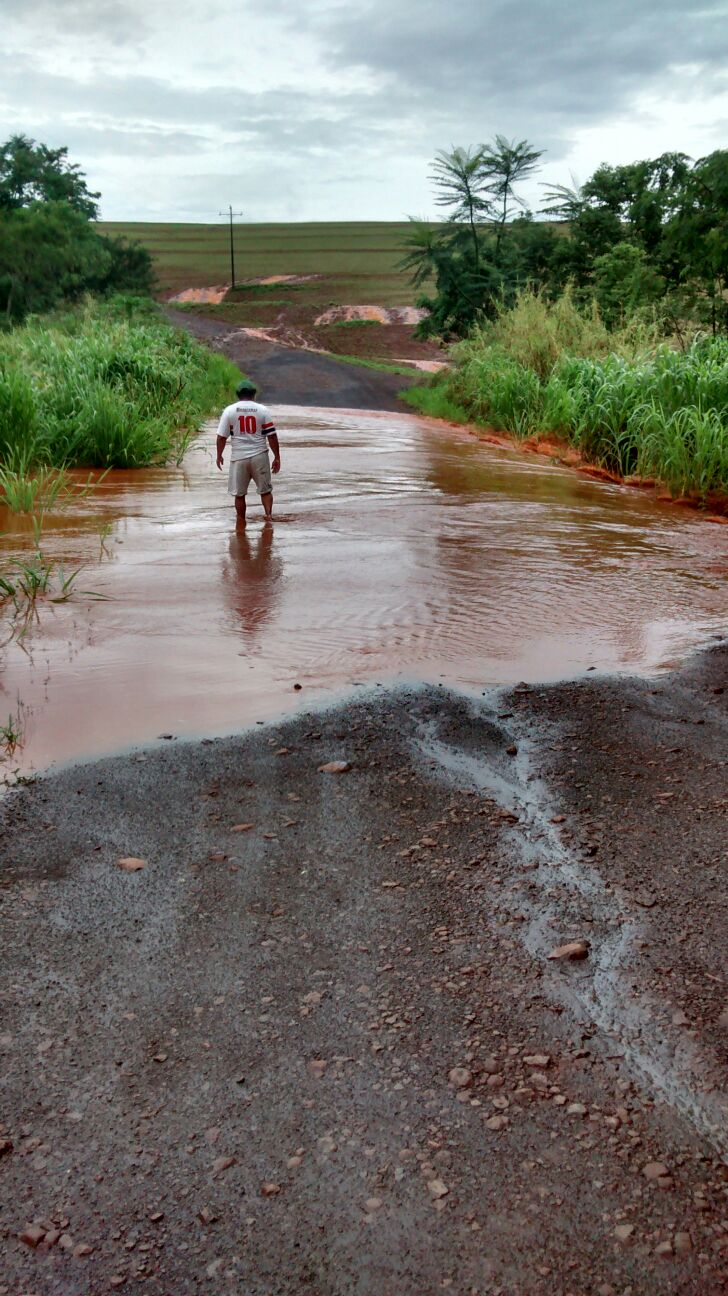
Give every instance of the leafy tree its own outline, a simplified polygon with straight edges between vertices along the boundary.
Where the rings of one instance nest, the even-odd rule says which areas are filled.
[[[26,313],[47,311],[63,300],[73,300],[89,290],[90,284],[107,274],[111,265],[111,257],[104,244],[85,216],[64,202],[57,201],[34,205],[13,211],[0,212],[0,308],[8,321],[21,320]]]
[[[680,283],[697,314],[707,320],[713,332],[728,329],[728,150],[717,150],[704,158],[698,160],[687,175],[665,236],[667,252],[680,271]]]
[[[622,324],[639,309],[657,302],[665,293],[665,280],[652,266],[644,250],[635,244],[622,241],[594,260],[593,267],[594,294],[605,322],[610,328]]]
[[[90,191],[79,167],[68,162],[66,148],[54,150],[17,134],[0,147],[0,311],[8,324],[22,319],[27,313],[48,310],[64,300],[71,301],[88,292],[102,294],[126,290],[145,293],[151,291],[155,279],[150,254],[140,244],[102,235],[93,223],[97,215],[97,194]]]
[[[15,209],[27,207],[36,202],[64,202],[88,219],[96,219],[98,215],[97,199],[100,195],[89,190],[79,167],[68,162],[67,147],[53,150],[22,135],[13,135],[0,149],[0,209]]]

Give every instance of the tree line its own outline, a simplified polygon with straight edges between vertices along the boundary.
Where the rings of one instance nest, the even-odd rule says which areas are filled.
[[[664,321],[665,331],[679,334],[688,322],[695,322],[715,333],[728,331],[728,150],[718,150],[696,161],[677,151],[623,166],[600,165],[583,186],[546,185],[538,221],[527,208],[518,187],[536,174],[543,154],[527,141],[510,141],[498,134],[491,144],[438,152],[431,167],[436,203],[448,213],[442,225],[413,220],[402,265],[410,272],[415,285],[425,289],[418,303],[429,311],[420,329],[426,336],[463,337],[477,320],[493,318],[498,310],[513,303],[519,290],[529,286],[555,298],[568,287],[582,303],[596,302],[607,325],[618,326],[636,312],[648,310]]]
[[[69,162],[67,148],[52,149],[21,135],[14,135],[0,146],[0,319],[10,324],[21,321],[27,314],[48,311],[63,301],[72,301],[90,293],[101,295],[122,291],[149,293],[155,284],[151,256],[139,243],[101,234],[97,227],[99,193],[91,192],[79,167]]]

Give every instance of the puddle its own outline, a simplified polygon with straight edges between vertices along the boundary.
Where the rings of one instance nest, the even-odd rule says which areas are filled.
[[[106,595],[104,603],[75,598],[68,604],[42,607],[40,621],[24,643],[6,645],[0,687],[0,719],[22,704],[26,738],[12,765],[39,769],[53,761],[102,753],[169,733],[180,736],[229,732],[273,715],[328,700],[358,682],[424,679],[474,689],[497,683],[571,677],[591,668],[632,673],[660,671],[725,627],[726,530],[622,488],[586,479],[530,456],[491,446],[417,416],[290,408],[276,410],[283,451],[283,472],[276,482],[277,523],[264,532],[259,502],[251,502],[247,534],[236,537],[225,479],[214,467],[214,429],[181,468],[112,473],[77,510],[46,518],[43,552],[71,569],[85,562],[77,587]],[[6,514],[0,518],[3,552],[18,553],[31,544],[30,520]]]

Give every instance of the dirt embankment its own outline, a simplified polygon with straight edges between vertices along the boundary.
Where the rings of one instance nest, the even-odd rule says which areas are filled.
[[[434,688],[401,694],[379,690],[334,709],[225,740],[161,748],[71,769],[12,793],[2,807],[2,1157],[5,1247],[0,1292],[84,1296],[110,1290],[187,1293],[305,1291],[321,1296],[449,1291],[462,1295],[720,1296],[728,1277],[728,1231],[725,1220],[728,1029],[726,861],[727,649],[720,649],[655,682],[601,680],[489,693],[476,703]],[[582,958],[549,957],[573,941]],[[330,761],[350,764],[347,772],[320,772]]]

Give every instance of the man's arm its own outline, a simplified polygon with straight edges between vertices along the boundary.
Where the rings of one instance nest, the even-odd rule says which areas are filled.
[[[280,456],[280,448],[277,433],[274,432],[268,435],[268,442],[273,452],[272,473],[277,474],[280,470],[281,463]]]
[[[217,435],[217,452],[216,461],[218,469],[223,469],[223,453],[227,439],[225,436]]]

